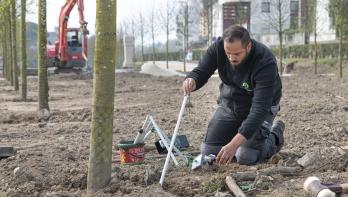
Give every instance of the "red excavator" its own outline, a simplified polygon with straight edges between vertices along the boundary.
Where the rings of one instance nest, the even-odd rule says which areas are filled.
[[[82,68],[86,66],[87,58],[87,36],[89,33],[87,29],[87,23],[84,19],[84,0],[67,0],[65,4],[61,9],[59,18],[58,39],[53,45],[47,45],[47,57],[48,55],[47,63],[48,67],[56,67],[55,74],[63,71],[81,71]],[[69,15],[76,4],[78,8],[80,27],[78,28],[68,28]]]

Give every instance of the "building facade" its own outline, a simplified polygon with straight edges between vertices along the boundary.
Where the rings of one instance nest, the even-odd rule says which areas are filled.
[[[264,43],[270,47],[277,46],[279,43],[278,33],[279,29],[279,13],[281,13],[281,24],[283,30],[285,30],[284,38],[283,42],[285,45],[304,44],[306,39],[313,42],[314,38],[312,34],[306,34],[303,30],[306,24],[308,10],[304,9],[309,9],[308,0],[235,0],[220,0],[213,4],[213,11],[212,34],[213,40],[222,35],[224,29],[231,25],[241,25],[249,30],[253,38]],[[317,29],[318,34],[317,39],[318,42],[331,42],[336,40],[336,35],[335,30],[330,27],[330,20],[327,7],[330,0],[317,0],[317,3],[315,7],[317,11],[314,17],[318,24]]]

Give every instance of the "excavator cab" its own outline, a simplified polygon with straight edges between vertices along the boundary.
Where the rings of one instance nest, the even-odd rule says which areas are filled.
[[[54,45],[47,45],[47,54],[48,58],[47,67],[56,67],[57,72],[61,72],[58,70],[80,70],[86,66],[87,58],[87,37],[88,33],[87,27],[87,23],[84,19],[84,0],[67,0],[61,10],[59,18],[58,39]],[[77,5],[79,14],[80,21],[80,27],[76,28],[68,28],[68,22],[70,13],[75,5]]]
[[[72,31],[68,31],[68,40],[67,40],[69,48],[70,47],[82,47],[82,35],[79,31],[75,30],[70,30]]]

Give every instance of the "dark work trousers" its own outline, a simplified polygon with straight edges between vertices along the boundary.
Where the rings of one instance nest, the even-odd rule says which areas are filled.
[[[276,153],[277,149],[275,136],[270,132],[274,118],[279,110],[279,104],[275,106],[272,106],[267,115],[265,120],[260,128],[256,131],[255,131],[253,136],[249,139],[241,146],[237,150],[235,156],[239,164],[252,165],[265,160],[269,158]],[[218,108],[211,119],[209,123],[205,139],[201,145],[201,154],[206,155],[212,154],[217,155],[222,147],[231,141],[233,137],[238,133],[238,129],[241,125],[243,120],[238,119],[234,113],[230,108],[219,105]]]

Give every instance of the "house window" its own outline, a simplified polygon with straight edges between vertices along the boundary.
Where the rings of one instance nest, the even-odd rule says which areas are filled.
[[[261,7],[261,11],[264,13],[270,13],[270,2],[262,2]]]
[[[290,3],[290,8],[291,14],[297,14],[299,10],[299,2],[296,0],[292,0]]]
[[[290,28],[293,29],[297,29],[299,26],[298,16],[299,14],[299,1],[297,0],[292,0],[290,3]]]

